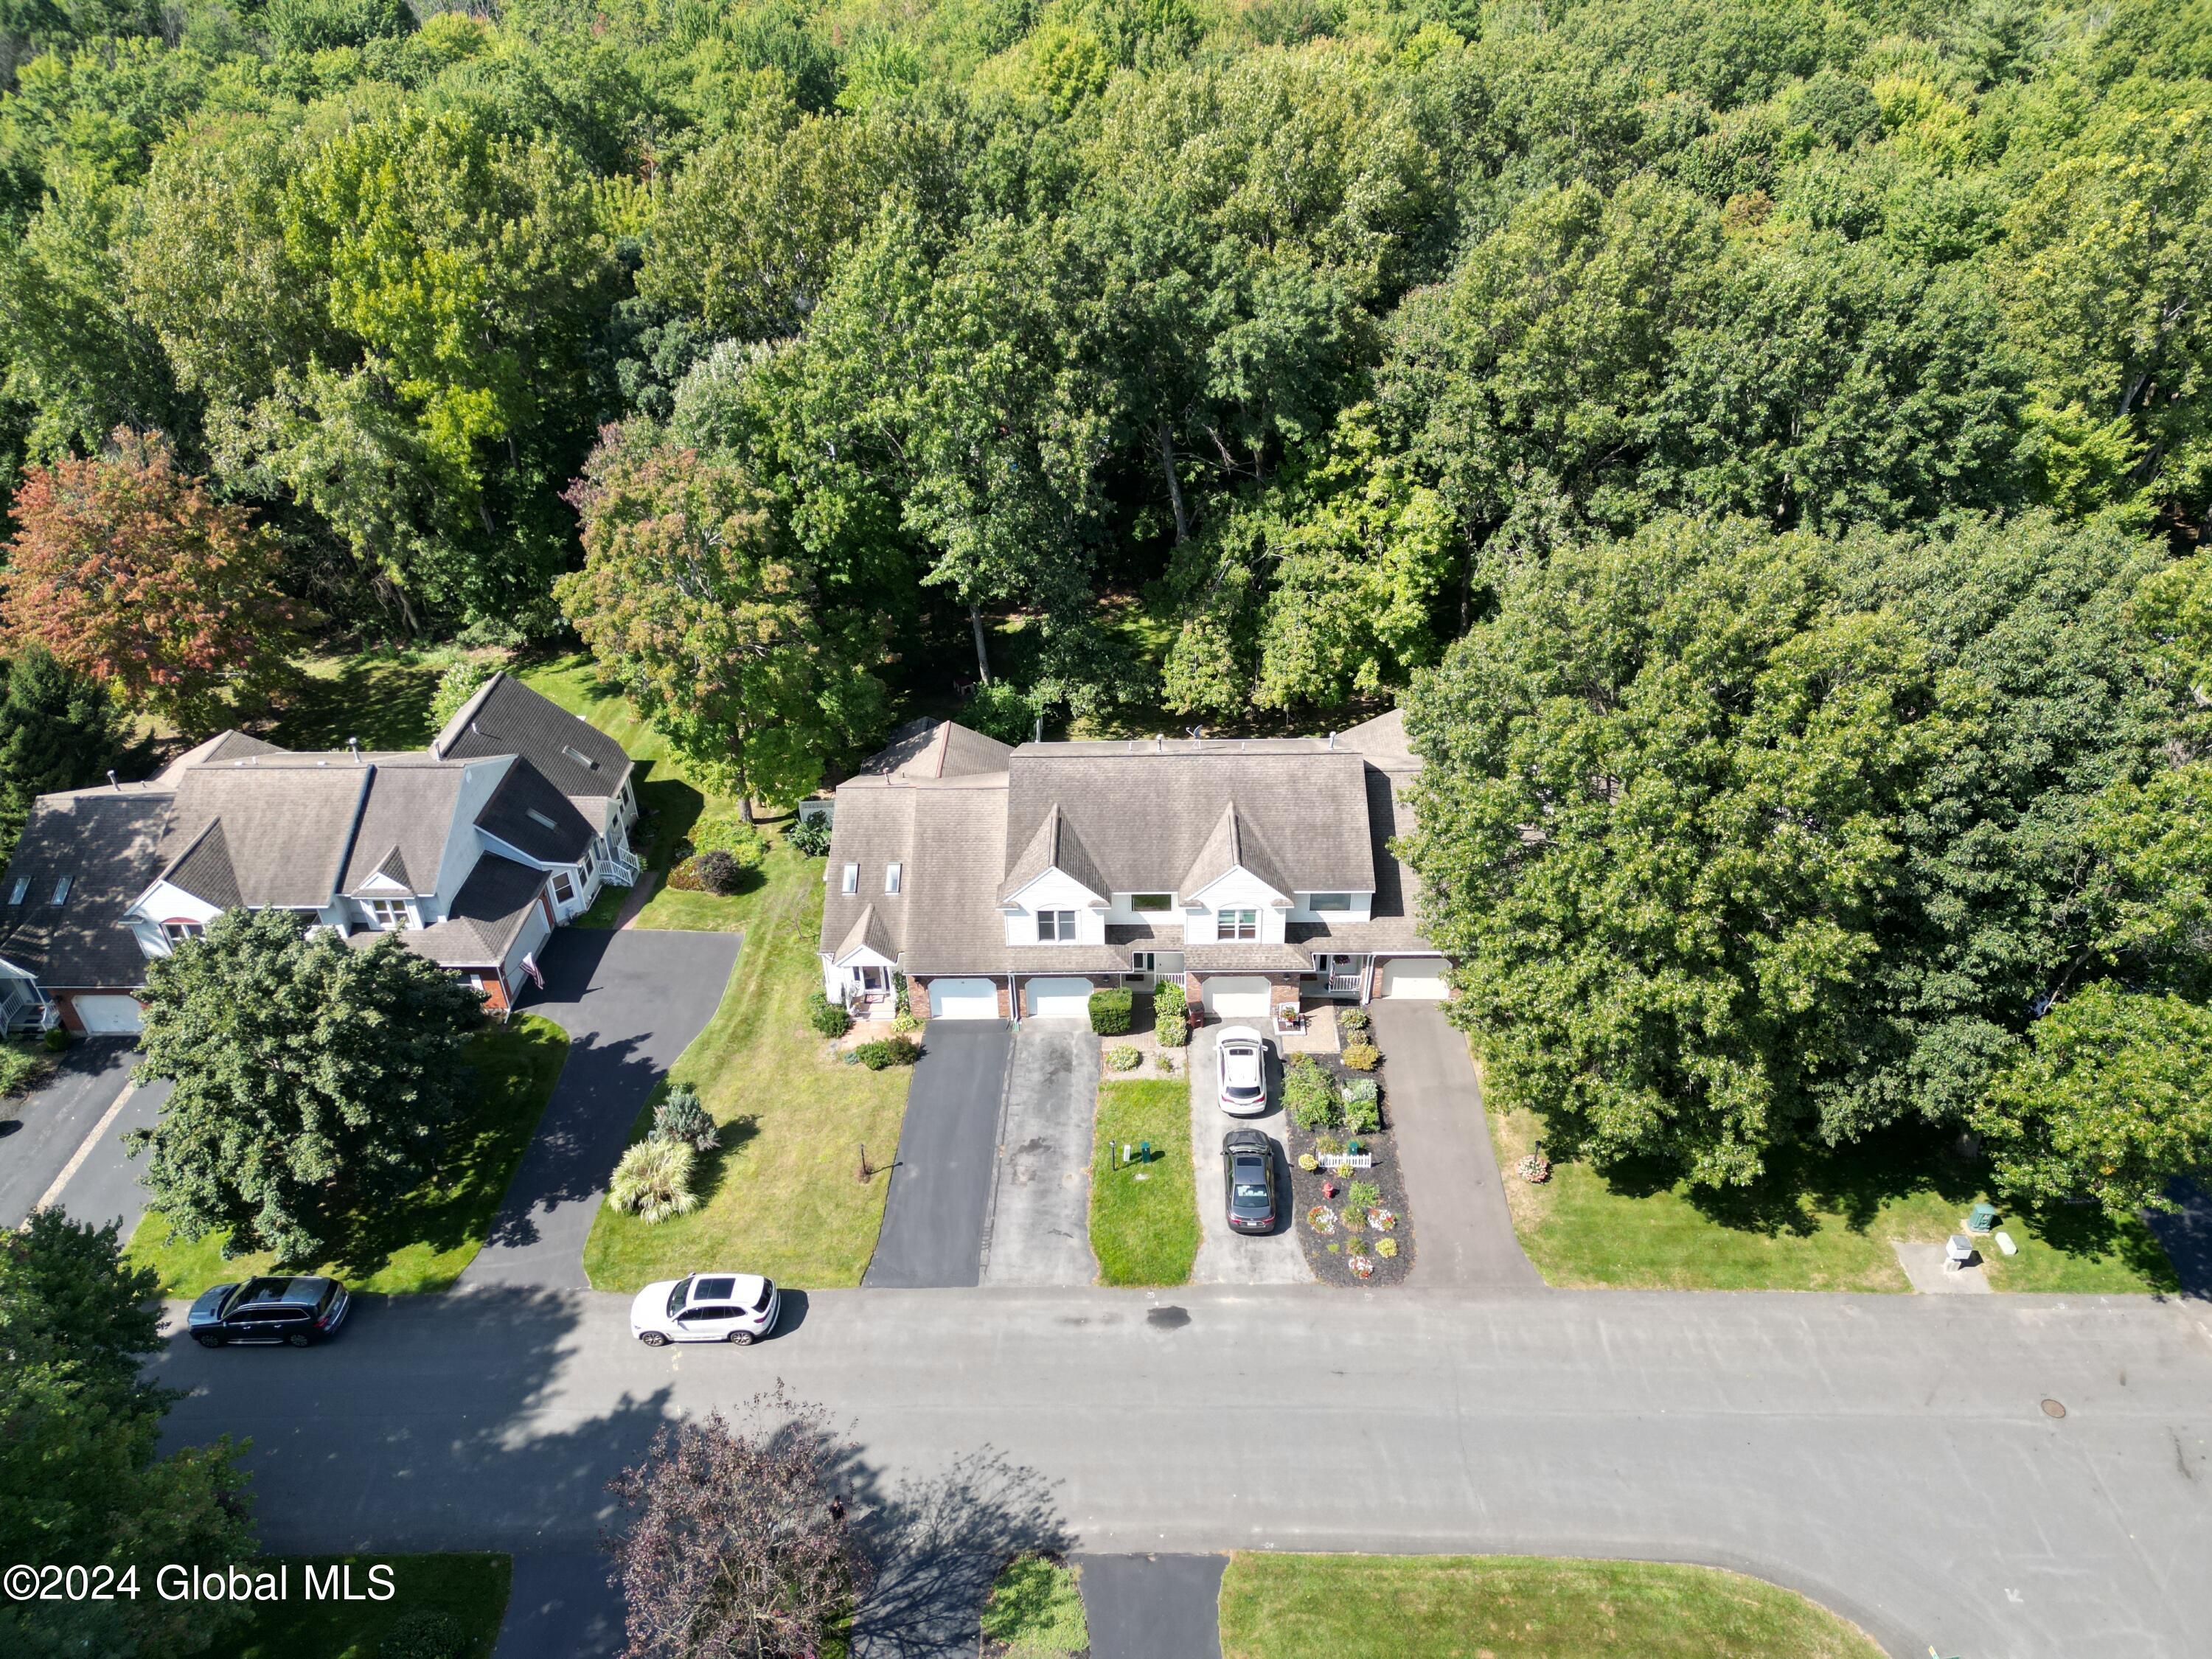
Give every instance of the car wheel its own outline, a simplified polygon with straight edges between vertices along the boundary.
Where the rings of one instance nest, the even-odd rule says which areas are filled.
[[[665,1334],[656,1331],[649,1331],[641,1334],[639,1340],[649,1347],[657,1348],[666,1345],[668,1339]]]
[[[312,1338],[305,1333],[293,1333],[287,1336],[286,1340],[289,1345],[297,1348],[304,1348],[311,1345]]]
[[[203,1331],[194,1334],[194,1340],[201,1346],[207,1348],[217,1348],[223,1346],[223,1338],[218,1334]]]
[[[731,1333],[726,1340],[731,1344],[736,1346],[750,1346],[757,1340],[754,1333],[740,1330]]]

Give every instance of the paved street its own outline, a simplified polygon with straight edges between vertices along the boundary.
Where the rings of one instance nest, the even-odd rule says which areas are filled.
[[[126,1157],[121,1137],[133,1128],[152,1126],[171,1085],[163,1081],[135,1090],[112,1119],[106,1115],[128,1088],[128,1073],[138,1056],[127,1038],[94,1038],[76,1042],[60,1056],[55,1073],[41,1086],[20,1098],[0,1101],[0,1226],[16,1226],[64,1173],[68,1176],[54,1202],[76,1218],[100,1224],[117,1220],[126,1239],[143,1212],[144,1194],[137,1180],[143,1164]],[[97,1128],[99,1139],[85,1146]]]
[[[924,1036],[925,1054],[914,1067],[878,1243],[863,1282],[872,1287],[975,1286],[978,1274],[1012,1030],[1007,1022],[940,1020],[931,1023]]]
[[[1097,1268],[1089,1243],[1089,1172],[1100,1070],[1099,1040],[1085,1022],[1032,1018],[1024,1022],[1016,1034],[1000,1139],[983,1282],[994,1285],[1085,1285],[1095,1282]]]
[[[656,1083],[712,1017],[737,960],[741,937],[733,933],[568,929],[555,934],[541,958],[546,987],[525,997],[520,1010],[551,1018],[568,1032],[571,1043],[560,1078],[481,1252],[462,1275],[461,1287],[532,1285],[583,1287],[582,1251],[605,1186],[638,1111]]]
[[[1411,1281],[1425,1288],[1539,1287],[1543,1279],[1526,1257],[1513,1228],[1466,1038],[1448,1023],[1440,1004],[1412,1000],[1377,1000],[1368,1008],[1384,1059],[1384,1088],[1417,1243]]]
[[[476,1547],[543,1553],[587,1549],[605,1517],[605,1483],[669,1413],[731,1407],[780,1380],[855,1425],[854,1509],[898,1533],[934,1516],[938,1553],[1036,1536],[1091,1552],[1208,1553],[1234,1547],[1596,1553],[1736,1566],[1803,1590],[1862,1623],[1901,1656],[1938,1650],[1972,1659],[2197,1659],[2212,1608],[2212,1317],[2202,1304],[2124,1299],[1595,1292],[1355,1292],[1188,1287],[1172,1291],[815,1291],[774,1341],[749,1349],[644,1351],[628,1338],[621,1297],[525,1290],[364,1304],[342,1341],[302,1352],[173,1346],[155,1365],[161,1381],[191,1389],[169,1419],[173,1440],[249,1434],[263,1535],[277,1549]]]

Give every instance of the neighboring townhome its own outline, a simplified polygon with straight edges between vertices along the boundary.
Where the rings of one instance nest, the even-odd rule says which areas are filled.
[[[637,811],[630,759],[611,738],[503,673],[483,686],[423,752],[292,751],[229,731],[181,756],[151,781],[40,797],[0,886],[0,1023],[13,1030],[59,1023],[89,1034],[135,1033],[146,965],[232,908],[289,909],[360,945],[388,932],[482,990],[490,1010],[508,1009],[551,929],[591,905],[605,884],[629,884],[639,872],[629,840]]]
[[[1444,959],[1417,931],[1413,881],[1389,848],[1408,823],[1401,793],[1419,769],[1397,713],[1322,738],[1034,743],[1012,748],[948,722],[916,722],[836,790],[820,950],[826,994],[862,1014],[888,1011],[896,973],[909,979],[913,1010],[935,1018],[1082,1018],[1093,989],[1181,980],[1192,1004],[1228,1019],[1293,1018],[1304,1000],[1445,996]]]

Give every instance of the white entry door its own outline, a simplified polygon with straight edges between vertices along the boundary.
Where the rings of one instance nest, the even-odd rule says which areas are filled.
[[[994,1019],[1000,1018],[997,985],[988,978],[933,980],[928,986],[929,1014],[934,1019]]]
[[[1024,988],[1024,1008],[1030,1016],[1043,1018],[1089,1019],[1089,1000],[1093,987],[1088,979],[1050,978],[1030,981]]]
[[[1382,995],[1387,999],[1444,1000],[1449,993],[1444,976],[1446,963],[1440,957],[1392,959],[1383,964]]]
[[[1203,985],[1202,1003],[1207,1012],[1224,1019],[1267,1018],[1271,1013],[1272,991],[1268,980],[1255,976],[1207,977]]]
[[[142,1007],[132,997],[120,995],[81,995],[72,999],[72,1006],[88,1035],[136,1035],[142,1030]]]

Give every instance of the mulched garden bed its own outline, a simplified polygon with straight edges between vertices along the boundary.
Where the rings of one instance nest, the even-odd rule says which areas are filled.
[[[1300,1156],[1316,1152],[1316,1140],[1343,1142],[1352,1138],[1342,1127],[1310,1133],[1284,1117],[1282,1126],[1291,1182],[1291,1216],[1307,1261],[1321,1283],[1371,1288],[1400,1285],[1407,1280],[1415,1253],[1414,1219],[1409,1213],[1392,1127],[1388,1059],[1375,1072],[1364,1073],[1345,1067],[1335,1055],[1312,1056],[1339,1087],[1362,1076],[1376,1079],[1382,1089],[1382,1130],[1356,1137],[1375,1160],[1370,1169],[1334,1172],[1320,1170],[1309,1172],[1298,1167]],[[1346,1230],[1342,1218],[1347,1187],[1354,1182],[1367,1182],[1381,1190],[1381,1208],[1395,1217],[1395,1226],[1385,1230],[1370,1224],[1355,1231]],[[1328,1232],[1317,1231],[1310,1218],[1317,1206],[1329,1212],[1333,1223]],[[1375,1247],[1385,1237],[1396,1242],[1396,1255],[1385,1257]],[[1372,1270],[1364,1279],[1353,1270],[1354,1258],[1364,1258]],[[1324,1193],[1328,1184],[1336,1187],[1334,1198]]]

